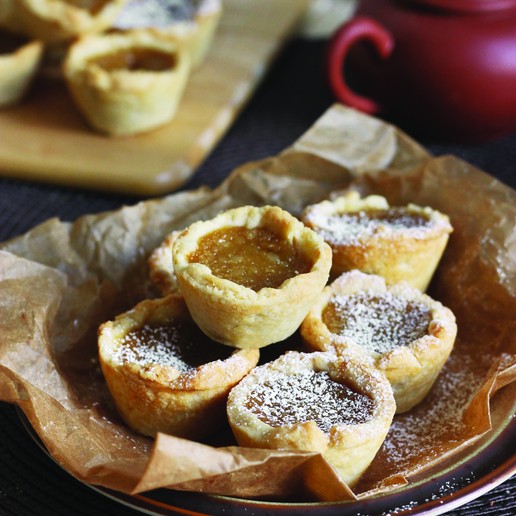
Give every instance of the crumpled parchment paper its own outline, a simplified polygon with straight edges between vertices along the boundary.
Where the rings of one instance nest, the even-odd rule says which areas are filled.
[[[179,193],[106,213],[85,216],[70,224],[53,219],[0,246],[0,399],[18,405],[51,455],[68,471],[82,481],[131,494],[161,487],[251,498],[296,500],[302,491],[307,499],[342,500],[360,498],[396,488],[447,461],[456,460],[464,450],[473,446],[514,414],[516,361],[516,193],[487,174],[452,156],[432,157],[423,148],[394,127],[341,106],[333,106],[300,139],[278,156],[241,166],[218,188]],[[424,204],[449,214],[454,230],[428,293],[454,311],[460,332],[452,354],[426,401],[407,414],[396,417],[386,441],[358,486],[352,492],[318,454],[241,448],[237,446],[227,428],[204,444],[160,434],[155,441],[131,432],[118,417],[98,365],[96,335],[98,325],[153,294],[148,279],[147,256],[171,230],[183,228],[196,220],[210,218],[222,210],[246,204],[276,204],[298,215],[304,206],[336,194],[350,186],[363,192],[384,195],[391,204]],[[494,403],[493,393],[512,383],[500,392],[507,401]]]

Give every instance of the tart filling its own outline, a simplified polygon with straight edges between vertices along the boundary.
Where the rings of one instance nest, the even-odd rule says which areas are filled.
[[[29,41],[25,38],[11,34],[0,29],[0,107],[14,104],[22,99],[29,87],[40,65],[43,51],[43,46],[41,42],[37,41]]]
[[[107,71],[119,70],[138,71],[153,71],[157,72],[171,70],[176,66],[176,55],[166,52],[150,48],[129,48],[119,51],[97,56],[88,61],[86,65],[96,65]]]
[[[113,23],[113,28],[121,30],[144,29],[158,30],[173,38],[187,49],[190,56],[193,68],[200,65],[204,60],[208,52],[222,13],[222,3],[218,0],[129,0]]]
[[[245,407],[256,415],[263,422],[273,427],[279,427],[312,421],[324,432],[328,432],[333,426],[345,424],[349,425],[365,423],[372,418],[373,400],[368,396],[356,391],[345,384],[333,381],[326,371],[307,370],[295,375],[290,375],[279,374],[266,379],[263,383],[255,385],[250,391]]]
[[[363,198],[356,192],[350,192],[332,201],[326,201],[307,207],[302,216],[304,223],[321,235],[332,248],[333,254],[332,274],[335,277],[344,272],[355,269],[385,277],[390,285],[404,280],[423,291],[426,289],[441,257],[452,229],[448,217],[428,207],[423,208],[412,204],[402,207],[391,207],[385,198],[375,195]]]
[[[142,434],[153,436],[160,432],[196,439],[215,432],[225,420],[225,403],[230,389],[258,363],[259,350],[236,350],[214,343],[200,331],[190,318],[182,298],[172,295],[161,299],[143,301],[132,310],[101,326],[99,330],[99,354],[101,366],[109,388],[121,416],[131,428]]]
[[[157,365],[173,367],[182,373],[192,371],[203,364],[219,360],[225,360],[233,353],[231,348],[220,346],[215,347],[211,341],[199,330],[192,321],[183,321],[179,320],[169,324],[146,324],[141,327],[130,332],[121,339],[119,346],[114,353],[113,360],[123,364],[132,363],[141,366],[143,370],[149,371]]]
[[[393,387],[398,413],[408,411],[423,399],[429,391],[453,348],[457,330],[454,314],[447,308],[404,282],[388,287],[382,277],[353,271],[343,274],[327,287],[310,311],[301,328],[302,337],[315,350],[344,349],[366,359],[385,374]]]
[[[283,240],[271,230],[261,228],[233,227],[220,228],[204,236],[199,240],[197,249],[188,255],[189,261],[205,264],[215,276],[228,280],[251,289],[257,292],[263,288],[278,288],[288,279],[300,274],[308,273],[312,267],[312,263],[288,242]]]
[[[342,354],[289,352],[276,360],[254,369],[245,379],[232,389],[228,399],[228,419],[239,445],[265,448],[302,450],[318,452],[334,467],[343,481],[350,485],[354,485],[371,462],[386,436],[394,415],[395,405],[392,390],[385,377],[376,370],[358,361],[352,361]]]
[[[181,51],[175,42],[163,35],[149,31],[126,32],[84,37],[71,46],[66,58],[64,68],[65,77],[74,100],[90,125],[103,132],[115,135],[127,135],[139,133],[156,128],[169,122],[175,114],[186,85],[190,68],[189,56]]]
[[[358,343],[369,351],[377,353],[385,353],[401,346],[406,346],[415,340],[420,339],[428,333],[428,327],[432,317],[430,306],[416,300],[410,300],[396,295],[391,292],[379,293],[365,291],[347,295],[334,294],[329,300],[322,314],[322,320],[331,333],[338,335],[345,339],[350,339]]]
[[[195,223],[181,233],[174,244],[173,253],[174,268],[180,287],[193,318],[205,333],[218,342],[237,347],[261,347],[285,339],[296,330],[327,281],[331,262],[331,251],[321,238],[288,213],[277,207],[266,206],[261,208],[246,206],[225,212],[209,221]]]

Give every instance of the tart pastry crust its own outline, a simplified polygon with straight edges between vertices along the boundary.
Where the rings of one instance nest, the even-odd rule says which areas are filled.
[[[398,413],[406,412],[422,401],[428,393],[452,350],[457,332],[457,327],[454,314],[440,303],[405,283],[387,286],[383,277],[352,271],[342,275],[326,288],[312,308],[301,326],[302,337],[311,348],[317,350],[340,349],[369,362],[385,374],[393,389]],[[334,324],[339,328],[335,333],[327,325]]]
[[[285,339],[298,328],[311,306],[326,284],[331,266],[331,250],[318,235],[287,212],[276,206],[253,207],[245,206],[221,213],[213,219],[194,223],[177,238],[173,250],[174,269],[183,295],[193,318],[202,330],[215,341],[241,348],[259,348]],[[291,256],[300,256],[307,264],[307,272],[294,275],[275,287],[265,287],[256,291],[244,285],[214,274],[208,266],[190,258],[198,249],[201,238],[227,228],[241,228],[245,231],[263,230],[288,247]],[[243,272],[252,259],[239,255],[233,258],[233,268]],[[251,251],[255,246],[252,240],[247,247]]]
[[[64,74],[72,96],[78,107],[93,128],[112,135],[129,135],[144,132],[166,124],[174,117],[188,79],[190,67],[189,57],[176,43],[159,32],[147,30],[137,30],[127,32],[85,36],[72,45],[67,55],[64,65]],[[127,64],[111,67],[104,65],[113,57],[113,61],[126,59]]]
[[[395,412],[395,404],[391,388],[384,376],[374,368],[345,356],[332,353],[302,353],[291,351],[272,362],[256,368],[231,391],[227,406],[228,420],[239,445],[253,447],[277,449],[304,450],[318,452],[334,467],[343,482],[353,486],[370,464],[384,440],[389,429]],[[350,388],[368,401],[367,413],[360,414],[356,402],[347,405],[341,400],[331,401],[335,389],[325,389],[323,382],[307,395],[314,373],[326,372],[329,384],[334,383]],[[323,415],[323,420],[316,423],[313,413],[306,415],[304,403],[313,406]],[[293,404],[295,413],[288,423],[282,421],[283,417],[269,415],[292,411]],[[341,418],[331,419],[336,412],[341,412]],[[325,400],[327,404],[319,403],[313,399]],[[288,388],[289,384],[302,386]],[[324,420],[325,416],[330,420],[327,424]]]
[[[18,48],[11,52],[5,53],[0,53],[0,107],[14,104],[21,100],[25,94],[39,68],[43,50],[43,46],[42,42],[33,40],[21,44]],[[0,38],[11,38],[12,34],[8,34],[0,30]]]
[[[176,274],[175,275],[173,264],[173,255],[172,251],[174,243],[182,231],[177,230],[171,232],[163,241],[160,246],[154,249],[150,255],[148,260],[149,276],[152,285],[157,288],[161,295],[165,296],[171,294],[179,294],[179,286]]]
[[[358,192],[352,191],[331,201],[327,200],[307,207],[302,214],[302,221],[324,237],[332,248],[333,254],[332,277],[336,277],[344,272],[357,269],[367,273],[382,275],[390,285],[404,280],[422,291],[426,290],[446,246],[452,227],[447,216],[428,207],[422,207],[412,204],[402,208],[390,207],[386,199],[375,194],[361,199]]]
[[[187,41],[191,56],[193,66],[198,67],[205,60],[213,41],[216,30],[218,26],[223,11],[221,2],[218,0],[204,0],[201,4],[195,19],[196,28],[191,33]]]
[[[53,43],[71,39],[83,34],[101,32],[109,27],[127,0],[93,0],[80,2],[67,0],[3,0],[8,4],[6,8],[5,25],[10,29],[47,43]]]
[[[161,432],[192,439],[198,439],[216,431],[226,421],[225,408],[228,393],[259,361],[259,350],[234,350],[221,348],[215,352],[212,346],[200,341],[206,338],[193,324],[182,298],[173,295],[155,300],[146,300],[138,304],[134,309],[119,316],[113,321],[105,322],[99,329],[99,357],[103,373],[120,415],[131,428],[138,432],[152,437]],[[174,356],[168,347],[165,353],[144,343],[141,351],[136,354],[129,344],[128,338],[145,328],[167,328],[176,326],[178,333],[188,325],[198,331],[197,340],[191,343],[196,346],[195,354],[199,355],[206,351],[208,356],[216,355],[221,357],[195,367],[182,367],[183,363],[171,361]],[[160,337],[158,348],[164,345],[165,337]]]

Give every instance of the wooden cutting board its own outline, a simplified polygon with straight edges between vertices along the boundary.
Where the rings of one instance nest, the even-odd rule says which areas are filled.
[[[96,133],[87,126],[68,95],[65,85],[59,80],[37,82],[33,90],[21,104],[0,111],[0,175],[4,176],[140,195],[156,195],[169,192],[181,186],[192,174],[224,134],[256,87],[278,50],[292,33],[305,11],[307,0],[226,0],[222,17],[212,47],[204,64],[192,74],[175,118],[165,127],[145,134],[128,137],[109,137]]]

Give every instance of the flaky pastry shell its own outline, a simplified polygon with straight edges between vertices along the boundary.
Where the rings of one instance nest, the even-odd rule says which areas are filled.
[[[347,356],[330,353],[302,353],[291,351],[272,362],[257,367],[232,390],[228,399],[227,410],[229,423],[240,446],[275,449],[304,450],[318,452],[335,468],[341,479],[352,487],[370,464],[384,440],[390,427],[395,411],[395,404],[391,388],[385,377],[376,369],[360,362],[351,360]],[[356,391],[369,397],[372,401],[371,413],[368,421],[352,424],[339,423],[332,426],[326,431],[322,430],[314,420],[297,421],[284,426],[273,426],[261,418],[248,406],[250,395],[256,387],[275,381],[282,377],[300,375],[313,371],[326,371],[333,382],[347,385]],[[297,396],[296,392],[278,392],[271,396],[273,402],[289,404],[291,399]]]
[[[183,299],[179,296],[172,295],[161,299],[141,301],[135,308],[100,326],[98,342],[100,364],[108,386],[120,414],[129,427],[140,433],[153,437],[159,432],[167,433],[191,439],[201,438],[216,431],[226,420],[225,409],[228,392],[258,363],[259,350],[234,350],[227,358],[208,362],[188,371],[181,371],[169,364],[132,362],[120,358],[119,347],[125,345],[123,340],[130,332],[140,329],[144,326],[168,325],[178,321],[191,321]]]
[[[196,323],[209,337],[218,342],[240,348],[259,348],[285,339],[298,328],[313,303],[327,282],[331,265],[331,250],[318,235],[287,212],[276,206],[245,206],[223,212],[211,220],[196,222],[183,231],[174,244],[173,251],[174,270],[178,279],[180,290]],[[216,277],[205,264],[190,261],[189,255],[195,251],[201,238],[221,228],[265,228],[305,257],[312,264],[309,272],[297,275],[284,281],[278,288],[266,288],[256,291],[227,279]]]
[[[447,216],[429,207],[422,207],[412,204],[398,209],[409,216],[420,217],[425,221],[424,225],[400,228],[386,221],[376,220],[373,225],[353,228],[338,221],[338,217],[347,214],[359,214],[363,217],[386,210],[394,210],[383,196],[373,195],[363,198],[354,190],[333,200],[327,200],[307,207],[302,214],[303,222],[320,234],[331,247],[333,252],[332,277],[336,277],[345,272],[356,269],[367,273],[382,275],[390,285],[404,281],[424,292],[428,286],[446,246],[452,227]]]
[[[174,242],[182,231],[172,231],[168,236],[166,236],[162,243],[156,248],[151,253],[148,260],[149,278],[153,286],[159,291],[161,295],[179,294],[179,286],[173,265],[173,255],[172,251]]]
[[[195,29],[187,36],[187,43],[191,56],[192,62],[192,66],[197,67],[205,60],[210,48],[223,11],[222,4],[219,0],[204,0],[201,4],[194,21],[195,25]]]
[[[71,39],[80,35],[91,33],[101,32],[109,27],[127,0],[90,0],[89,7],[85,1],[83,7],[65,0],[3,0],[7,5],[7,12],[5,24],[8,28],[24,34],[32,38],[41,40],[47,43],[54,43]]]
[[[13,52],[5,54],[0,54],[0,107],[15,104],[24,96],[39,68],[43,50],[43,46],[42,42],[33,40],[21,45]],[[0,29],[0,37],[3,37],[2,31]],[[7,33],[4,37],[11,37]]]
[[[175,115],[186,85],[190,69],[190,58],[173,40],[158,32],[149,30],[136,30],[122,33],[115,33],[84,36],[72,45],[66,57],[64,65],[64,75],[74,101],[86,119],[93,128],[111,135],[130,135],[148,131],[168,123]],[[125,53],[138,55],[139,52],[155,52],[170,59],[170,67],[157,70],[141,68],[137,69],[119,68],[109,69],[99,64],[98,60]]]
[[[431,388],[453,348],[457,331],[457,327],[454,314],[440,303],[405,283],[387,286],[383,277],[363,273],[358,270],[343,274],[327,287],[312,307],[301,327],[302,337],[311,348],[317,350],[342,349],[369,362],[385,374],[392,386],[397,407],[396,413],[406,412],[422,401]],[[412,341],[407,345],[393,346],[393,349],[380,353],[361,345],[358,340],[338,334],[332,333],[323,320],[323,312],[328,307],[332,308],[332,300],[337,296],[346,297],[362,293],[375,294],[387,294],[404,301],[417,303],[429,310],[430,320],[425,335]],[[361,312],[360,317],[365,317]]]

